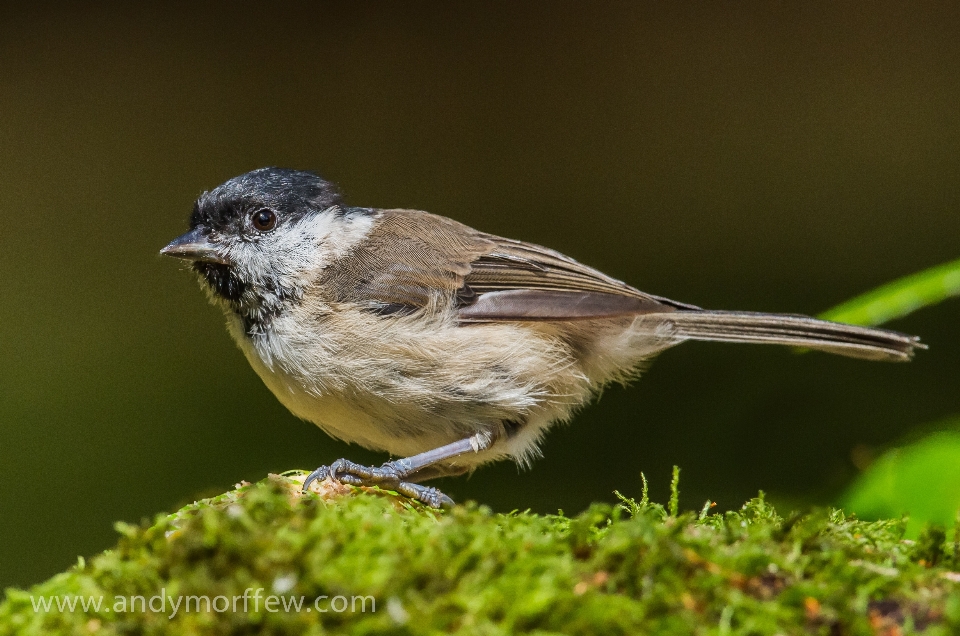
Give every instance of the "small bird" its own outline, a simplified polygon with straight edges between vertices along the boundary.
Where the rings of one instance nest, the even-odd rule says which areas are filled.
[[[229,332],[265,384],[294,415],[314,423],[331,436],[399,457],[375,468],[340,459],[311,473],[302,487],[327,477],[351,485],[380,485],[437,508],[452,505],[452,499],[421,481],[463,473],[504,457],[526,465],[539,454],[538,444],[552,424],[566,420],[609,383],[630,381],[655,354],[687,340],[782,344],[873,360],[905,361],[922,345],[917,337],[886,330],[834,323],[796,315],[706,310],[643,292],[548,248],[481,232],[443,216],[410,209],[378,209],[348,206],[334,185],[311,172],[268,167],[237,176],[196,199],[187,232],[161,250],[162,254],[190,261],[213,302],[225,310]]]

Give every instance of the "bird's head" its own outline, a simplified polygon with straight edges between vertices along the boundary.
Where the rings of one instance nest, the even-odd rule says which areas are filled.
[[[190,231],[172,241],[159,253],[191,262],[214,299],[240,314],[247,322],[256,323],[283,309],[287,304],[299,302],[319,271],[342,253],[351,236],[363,229],[363,212],[345,207],[336,187],[312,172],[275,168],[262,168],[231,179],[196,199],[190,219]]]

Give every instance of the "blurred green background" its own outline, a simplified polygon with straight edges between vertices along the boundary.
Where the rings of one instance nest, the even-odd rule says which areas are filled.
[[[879,2],[733,3],[697,9],[666,3],[300,4],[226,3],[0,9],[0,567],[0,586],[30,584],[114,543],[113,520],[133,521],[269,472],[315,467],[341,456],[378,463],[386,457],[340,444],[285,412],[249,368],[189,273],[156,253],[184,229],[193,198],[230,177],[266,164],[315,170],[340,184],[352,204],[423,208],[499,234],[549,245],[653,293],[713,308],[816,313],[887,280],[960,257],[960,4]],[[568,427],[554,430],[532,472],[505,463],[441,485],[458,500],[476,499],[498,510],[579,511],[592,501],[639,493],[641,469],[652,479],[652,496],[665,502],[671,465],[682,466],[681,507],[698,508],[707,497],[734,507],[763,489],[789,503],[831,503],[856,478],[861,459],[900,440],[914,428],[960,412],[960,301],[951,301],[890,325],[922,336],[932,348],[907,365],[877,364],[774,348],[695,343],[664,353],[638,385],[610,390]]]

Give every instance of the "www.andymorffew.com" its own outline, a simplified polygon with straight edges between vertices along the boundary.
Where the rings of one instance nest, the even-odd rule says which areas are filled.
[[[321,595],[316,597],[273,595],[264,595],[264,588],[246,588],[242,594],[230,596],[224,595],[167,595],[164,587],[158,594],[152,596],[134,595],[130,596],[70,595],[30,596],[33,611],[47,613],[56,612],[63,613],[81,611],[85,613],[152,613],[165,615],[172,620],[179,613],[203,612],[223,613],[228,612],[259,613],[338,612],[377,612],[376,599],[372,596]]]

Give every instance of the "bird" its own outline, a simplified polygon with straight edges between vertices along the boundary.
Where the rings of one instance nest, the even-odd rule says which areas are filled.
[[[355,486],[381,486],[436,508],[453,506],[453,499],[423,482],[437,477],[460,475],[497,460],[509,459],[526,466],[539,455],[542,437],[553,425],[565,421],[609,384],[633,381],[655,355],[687,340],[789,345],[871,360],[906,361],[923,345],[917,337],[888,330],[829,322],[802,315],[710,310],[646,293],[549,248],[479,231],[446,217],[412,209],[381,209],[348,205],[337,187],[314,172],[268,166],[240,175],[199,196],[193,205],[188,232],[170,242],[160,253],[190,262],[212,302],[225,310],[228,331],[263,382],[294,415],[315,424],[332,437],[394,456],[381,466],[366,466],[341,458],[310,473],[302,484],[305,491],[316,480],[330,479]]]

